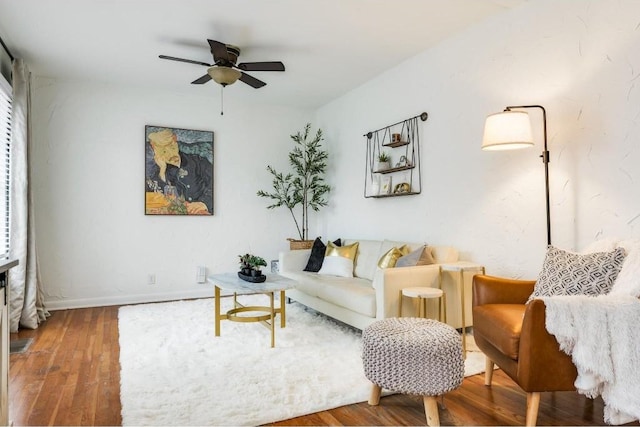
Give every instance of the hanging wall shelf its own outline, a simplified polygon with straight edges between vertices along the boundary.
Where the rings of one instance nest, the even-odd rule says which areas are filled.
[[[424,112],[419,115],[365,134],[367,143],[366,154],[364,198],[380,198],[421,194],[420,140],[418,119],[425,122],[429,115]],[[389,159],[386,163],[380,161],[381,154],[386,154]]]

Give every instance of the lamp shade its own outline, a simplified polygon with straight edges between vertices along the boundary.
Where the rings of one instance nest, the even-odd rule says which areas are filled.
[[[241,72],[235,69],[229,67],[219,66],[213,66],[208,69],[207,72],[212,79],[217,83],[223,86],[229,85],[235,83],[241,76]]]
[[[524,148],[534,145],[533,139],[531,125],[528,113],[520,111],[512,111],[508,110],[503,112],[494,114],[488,116],[485,123],[482,145],[482,150],[502,150]]]

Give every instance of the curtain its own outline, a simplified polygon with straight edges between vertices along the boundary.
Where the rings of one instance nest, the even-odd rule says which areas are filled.
[[[34,213],[32,194],[29,184],[29,146],[31,142],[30,119],[30,71],[21,59],[15,59],[13,63],[12,77],[13,97],[12,121],[11,174],[10,207],[11,211],[10,242],[10,258],[19,260],[19,264],[9,271],[10,295],[10,332],[17,332],[20,326],[34,330],[49,314],[44,307],[36,255]]]

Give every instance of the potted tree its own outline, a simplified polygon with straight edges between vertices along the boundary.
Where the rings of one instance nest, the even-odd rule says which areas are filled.
[[[326,171],[328,154],[321,146],[323,138],[322,130],[318,129],[314,137],[310,137],[311,123],[307,123],[303,131],[290,136],[295,145],[288,155],[289,161],[292,171],[286,174],[276,171],[270,164],[267,169],[273,177],[271,193],[261,190],[257,191],[258,196],[268,198],[274,202],[266,208],[271,209],[284,206],[288,209],[294,221],[298,234],[298,239],[289,239],[291,249],[311,248],[313,241],[308,239],[309,208],[318,211],[322,207],[327,205],[326,195],[330,190],[330,186],[324,183],[324,175]],[[295,209],[300,204],[301,221],[298,221]]]

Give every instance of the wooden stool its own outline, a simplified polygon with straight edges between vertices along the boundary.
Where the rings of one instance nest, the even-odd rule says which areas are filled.
[[[404,296],[418,299],[419,309],[418,317],[425,318],[426,316],[426,301],[429,299],[440,298],[440,303],[439,308],[438,319],[444,323],[446,323],[446,295],[443,290],[437,288],[427,287],[412,287],[408,288],[404,288],[400,293],[399,317],[402,317],[402,300]]]

